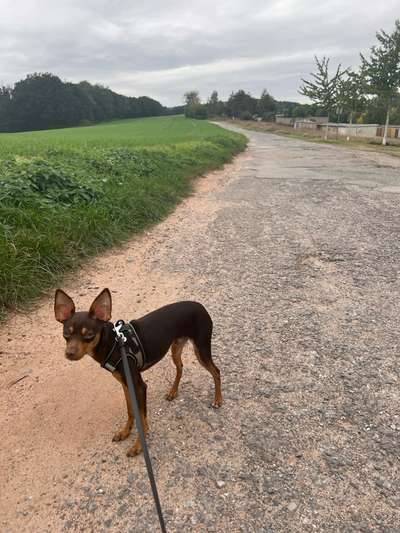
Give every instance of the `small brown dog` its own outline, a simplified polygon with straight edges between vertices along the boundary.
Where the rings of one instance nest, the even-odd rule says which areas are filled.
[[[182,373],[181,353],[187,340],[191,340],[198,360],[213,376],[215,387],[215,397],[212,406],[218,409],[222,404],[220,371],[213,362],[211,352],[212,320],[205,308],[199,302],[183,301],[165,306],[127,324],[134,334],[129,341],[131,347],[129,363],[137,396],[144,429],[148,432],[146,393],[147,386],[141,376],[141,372],[148,369],[162,359],[171,347],[172,358],[176,368],[176,376],[173,385],[166,398],[171,401],[177,396],[178,388]],[[128,417],[126,425],[114,435],[113,441],[125,440],[131,433],[134,417],[114,327],[110,321],[112,308],[111,293],[106,288],[96,297],[88,311],[76,312],[73,300],[59,288],[55,294],[55,302],[54,306],[56,319],[63,324],[63,335],[66,341],[65,357],[74,362],[88,354],[105,368],[122,384],[127,405]],[[127,456],[133,456],[143,451],[138,437],[132,448],[128,449]]]

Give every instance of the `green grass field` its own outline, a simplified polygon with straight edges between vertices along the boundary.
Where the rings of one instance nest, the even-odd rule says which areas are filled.
[[[128,146],[132,147],[145,146],[154,146],[204,140],[206,138],[221,137],[221,129],[205,121],[190,120],[180,117],[158,117],[152,118],[120,120],[88,127],[70,128],[9,134],[0,134],[0,157],[8,153],[26,155],[30,153],[36,156],[38,151],[42,150],[46,151],[50,148],[83,147],[109,147]]]
[[[135,233],[165,217],[182,197],[190,192],[191,179],[207,170],[217,168],[227,162],[247,145],[245,137],[222,129],[204,121],[189,120],[182,117],[165,117],[119,121],[88,127],[0,135],[0,317],[4,317],[7,311],[33,299],[61,279],[65,272],[78,266],[85,258],[126,239]]]

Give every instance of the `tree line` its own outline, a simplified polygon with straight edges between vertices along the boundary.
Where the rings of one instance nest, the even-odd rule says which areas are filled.
[[[129,97],[118,94],[101,85],[93,85],[86,81],[78,83],[64,82],[58,77],[50,73],[34,73],[19,81],[12,87],[0,86],[0,132],[7,132],[28,131],[86,125],[108,120],[174,114],[183,112],[183,107],[167,108],[157,101],[146,96],[138,97]]]
[[[213,91],[206,102],[202,104],[198,90],[193,90],[184,94],[185,111],[185,115],[190,118],[226,117],[244,120],[251,120],[257,118],[268,121],[273,120],[277,114],[283,114],[289,117],[302,117],[323,114],[324,112],[318,105],[312,104],[301,104],[297,102],[285,101],[277,101],[265,88],[258,98],[241,89],[232,93],[227,101],[220,100],[217,91]]]
[[[213,91],[206,103],[201,103],[200,97],[198,91],[188,91],[184,96],[185,108],[185,116],[192,118],[202,118],[224,116],[239,118],[243,120],[250,120],[256,115],[261,117],[266,120],[274,116],[277,106],[277,102],[265,89],[259,98],[255,98],[243,90],[239,90],[231,95],[229,99],[225,102],[220,100],[217,91]]]
[[[363,123],[386,124],[383,143],[386,143],[387,129],[390,120],[395,124],[400,124],[400,20],[395,20],[395,30],[390,34],[382,30],[376,33],[377,43],[371,47],[368,57],[360,53],[361,64],[358,70],[343,68],[340,64],[332,74],[329,68],[330,59],[326,57],[321,58],[315,57],[316,69],[309,80],[302,79],[302,84],[298,93],[311,99],[312,104],[304,104],[288,101],[276,101],[265,89],[259,98],[255,98],[243,90],[232,93],[226,103],[219,100],[217,91],[213,91],[206,103],[201,103],[198,91],[189,91],[184,95],[185,113],[187,117],[202,118],[217,116],[225,116],[248,120],[256,118],[270,121],[277,114],[282,114],[288,117],[328,116],[331,121],[352,123],[355,119]]]

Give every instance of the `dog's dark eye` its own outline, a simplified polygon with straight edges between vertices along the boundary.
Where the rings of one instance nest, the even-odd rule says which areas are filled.
[[[95,335],[91,335],[93,336],[85,336],[84,338],[85,342],[91,342],[93,339],[94,341]]]
[[[71,335],[66,333],[64,333],[63,336],[66,341],[70,339],[71,337]]]

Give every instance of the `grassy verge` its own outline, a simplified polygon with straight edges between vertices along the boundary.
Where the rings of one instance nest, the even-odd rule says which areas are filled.
[[[222,165],[246,147],[246,138],[207,123],[171,117],[159,119],[130,120],[92,127],[19,134],[0,134],[0,318],[4,317],[7,311],[35,298],[45,289],[59,281],[64,273],[78,266],[86,257],[94,255],[165,217],[183,196],[190,191],[192,177]]]
[[[320,135],[312,132],[300,131],[288,126],[264,122],[245,121],[237,120],[228,120],[229,123],[245,129],[267,133],[272,133],[277,135],[290,137],[307,141],[325,144],[331,144],[348,148],[382,153],[396,157],[400,157],[400,145],[392,145],[382,146],[380,139],[364,138],[366,139],[356,138],[351,138],[348,142],[346,138],[330,139],[326,140]]]

